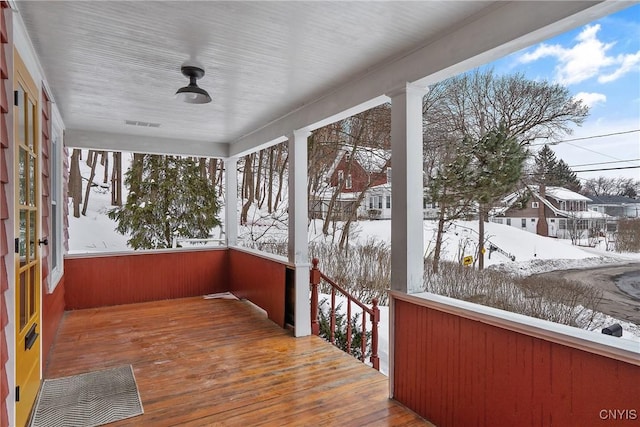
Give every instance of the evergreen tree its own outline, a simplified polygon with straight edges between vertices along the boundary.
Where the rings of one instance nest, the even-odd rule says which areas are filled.
[[[478,202],[479,210],[479,225],[478,266],[480,270],[484,267],[484,222],[488,220],[488,212],[495,200],[513,190],[516,184],[520,180],[524,163],[527,155],[526,151],[513,136],[508,136],[507,129],[501,125],[498,129],[492,130],[481,138],[469,148],[475,160],[472,164],[471,177],[469,184],[474,188],[474,199]]]
[[[557,164],[552,174],[554,183],[553,185],[564,187],[573,191],[577,192],[581,191],[581,184],[575,172],[561,159]]]
[[[545,144],[543,148],[534,156],[534,163],[533,182],[540,185],[564,187],[577,192],[581,190],[581,184],[576,175],[564,161],[557,159],[554,152]]]
[[[551,185],[552,172],[555,170],[557,164],[557,160],[554,152],[553,152],[546,143],[534,156],[534,164],[533,181],[538,184]]]
[[[172,247],[173,237],[196,238],[207,238],[212,228],[221,224],[217,216],[219,207],[214,186],[208,178],[202,175],[197,159],[171,156],[147,155],[140,155],[132,167],[125,175],[125,183],[130,189],[125,205],[111,210],[108,214],[110,218],[115,219],[118,223],[116,230],[123,234],[130,233],[131,237],[127,242],[133,249],[156,249]]]
[[[442,238],[446,223],[467,216],[473,199],[473,188],[468,184],[472,169],[471,164],[473,157],[469,148],[472,144],[469,139],[465,138],[462,143],[442,154],[438,163],[432,169],[434,175],[428,182],[426,186],[430,201],[437,201],[439,206],[437,234],[432,259],[433,271],[438,272],[442,243]],[[449,143],[448,147],[453,147],[454,143]]]

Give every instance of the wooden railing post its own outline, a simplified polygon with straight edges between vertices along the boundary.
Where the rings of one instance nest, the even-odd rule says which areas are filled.
[[[380,317],[380,312],[378,306],[378,299],[374,298],[372,301],[373,305],[372,307],[373,313],[371,314],[372,328],[372,354],[370,360],[374,369],[379,370],[378,342],[378,325]]]
[[[315,258],[312,261],[312,268],[310,273],[311,293],[311,330],[313,335],[319,335],[318,307],[318,294],[319,290],[318,287],[321,279],[320,272],[318,268],[319,259]]]

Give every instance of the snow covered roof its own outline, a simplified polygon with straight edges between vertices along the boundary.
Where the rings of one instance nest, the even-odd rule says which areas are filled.
[[[352,155],[355,160],[369,173],[380,172],[383,170],[391,156],[391,152],[387,150],[367,147],[359,147]]]
[[[560,209],[555,206],[546,198],[540,198],[538,185],[531,185],[526,188],[515,191],[504,197],[501,201],[501,206],[495,206],[490,210],[489,215],[494,216],[504,215],[513,204],[528,188],[533,194],[535,198],[539,200],[555,214],[560,216],[584,219],[591,218],[601,218],[605,219],[611,216],[593,211],[568,211]],[[591,202],[590,198],[581,195],[577,193],[562,187],[558,187],[550,186],[545,189],[546,196],[557,200],[570,201],[584,201]]]
[[[572,191],[568,189],[561,187],[548,186],[550,187],[546,187],[545,194],[550,197],[552,197],[557,200],[584,201],[590,202],[591,199],[578,193]],[[538,192],[538,186],[530,186],[534,191]]]

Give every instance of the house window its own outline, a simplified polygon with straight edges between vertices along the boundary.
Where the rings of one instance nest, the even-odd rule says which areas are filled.
[[[49,167],[50,173],[50,205],[51,225],[48,238],[51,257],[51,276],[49,280],[49,291],[52,293],[63,274],[62,227],[64,200],[62,196],[61,173],[62,151],[62,131],[54,126],[50,143],[50,163]]]
[[[375,200],[375,196],[370,196],[369,199],[369,209],[373,209],[374,207]]]
[[[378,209],[382,209],[383,207],[383,197],[381,196],[377,196],[377,207]]]
[[[392,169],[393,168],[389,167],[386,169],[386,173],[387,183],[390,184],[391,184],[392,180]]]
[[[521,226],[522,228],[526,228],[526,218],[522,218],[521,221]]]
[[[344,180],[344,171],[342,170],[338,170],[337,174],[338,180],[338,185],[340,185]]]
[[[566,210],[566,202],[564,201],[560,201],[559,204],[561,210]]]
[[[564,230],[562,229],[566,229],[566,220],[564,219],[560,219],[559,222],[559,229]]]
[[[506,225],[511,226],[511,218],[507,218],[506,221]]]
[[[550,219],[551,224],[552,223],[555,223],[555,219]]]
[[[387,195],[386,198],[386,208],[389,209],[391,208],[391,195]]]
[[[496,218],[495,217],[494,222],[498,224],[502,224],[503,222],[504,221],[500,218]]]
[[[533,223],[536,221],[534,220],[536,219],[532,218],[529,220]]]
[[[352,187],[352,175],[350,174],[348,174],[345,183],[345,188],[347,189],[351,189]]]
[[[532,202],[531,207],[534,209],[538,209],[539,207],[539,202]]]

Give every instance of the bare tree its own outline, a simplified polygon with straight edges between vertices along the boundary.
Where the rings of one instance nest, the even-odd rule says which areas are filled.
[[[240,217],[240,224],[247,224],[249,210],[254,201],[254,187],[255,185],[253,169],[253,162],[255,157],[255,153],[247,155],[244,159],[244,166],[242,188],[242,198],[247,200],[243,204]]]
[[[84,199],[82,211],[82,215],[86,215],[88,207],[89,196],[95,174],[96,166],[98,162],[98,154],[100,153],[94,151],[90,151],[88,156],[87,163],[91,165],[91,170],[89,179],[87,183]]]
[[[113,162],[111,180],[111,205],[116,206],[122,206],[122,168],[121,164],[122,152],[113,152]]]
[[[81,149],[74,149],[71,157],[69,177],[69,195],[72,199],[73,205],[73,217],[80,218],[80,207],[82,195],[82,178],[79,165],[81,154]]]
[[[109,172],[108,165],[108,152],[106,151],[102,151],[101,154],[101,164],[104,168],[103,180],[103,184],[106,184],[108,181],[108,170]]]
[[[433,85],[423,101],[423,114],[426,135],[433,130],[436,135],[448,135],[449,140],[462,141],[466,138],[479,142],[488,132],[500,128],[504,130],[506,138],[515,138],[520,144],[525,145],[537,138],[553,139],[571,133],[571,124],[581,124],[588,114],[588,107],[572,97],[567,88],[549,82],[528,80],[521,74],[498,76],[491,70],[485,71],[477,70]],[[482,244],[479,244],[479,258],[483,257]],[[425,145],[425,152],[431,151],[432,147]],[[481,203],[487,207],[491,202],[486,200]],[[485,215],[480,215],[479,221],[485,221]],[[479,241],[483,242],[484,236],[480,234]]]
[[[600,177],[588,179],[583,185],[583,190],[586,195],[597,196],[626,196],[632,198],[637,197],[640,192],[640,180],[629,177],[611,177],[611,178],[600,176]]]

